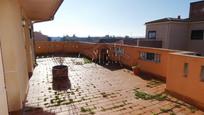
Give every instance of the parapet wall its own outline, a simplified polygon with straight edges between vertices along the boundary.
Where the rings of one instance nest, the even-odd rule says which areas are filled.
[[[118,61],[125,65],[131,67],[137,64],[142,71],[150,73],[158,76],[162,79],[166,79],[167,89],[170,93],[179,98],[200,108],[204,110],[204,58],[202,57],[195,56],[183,54],[181,51],[171,50],[156,48],[139,47],[127,45],[115,44],[88,43],[72,42],[35,42],[35,50],[36,55],[57,54],[60,52],[63,53],[79,53],[85,55],[94,60],[101,58],[101,50],[106,48],[109,58],[113,61]]]
[[[169,58],[167,72],[167,81],[166,86],[168,91],[175,96],[179,98],[183,99],[183,100],[195,105],[203,110],[204,110],[204,65],[204,57],[202,57],[187,55],[179,53],[171,53],[170,55],[169,53]]]
[[[95,60],[99,58],[100,58],[100,53],[101,49],[107,49],[108,51],[109,58],[113,61],[118,61],[127,66],[131,67],[135,65],[139,65],[142,71],[148,72],[152,74],[154,74],[161,77],[161,79],[165,79],[167,75],[167,62],[168,54],[171,52],[175,52],[175,51],[163,49],[149,48],[132,46],[128,45],[112,44],[91,43],[90,43],[70,42],[35,42],[35,51],[36,55],[54,54],[53,55],[61,53],[79,53],[89,57],[90,58]],[[140,53],[143,53],[141,52],[148,53],[154,53],[160,55],[160,61],[158,62],[151,61],[145,60],[140,59]],[[115,51],[116,48],[123,49],[123,54],[119,56],[116,56]]]

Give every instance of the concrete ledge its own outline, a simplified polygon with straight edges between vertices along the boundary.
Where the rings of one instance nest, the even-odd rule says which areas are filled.
[[[183,101],[184,101],[192,105],[193,105],[198,108],[202,110],[203,112],[204,110],[204,103],[201,103],[189,97],[185,96],[181,94],[179,94],[173,91],[166,89],[165,88],[166,92],[175,97],[182,100]]]

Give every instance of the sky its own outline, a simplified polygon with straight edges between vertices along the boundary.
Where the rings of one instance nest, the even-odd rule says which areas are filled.
[[[65,0],[57,12],[53,21],[42,22],[34,24],[34,31],[39,31],[46,35],[54,37],[63,36],[67,35],[71,36],[74,34],[79,37],[96,36],[102,36],[109,35],[120,36],[141,37],[145,37],[145,22],[146,22],[166,17],[175,17],[175,18],[179,15],[183,18],[188,18],[189,12],[190,2],[198,1],[200,0]]]

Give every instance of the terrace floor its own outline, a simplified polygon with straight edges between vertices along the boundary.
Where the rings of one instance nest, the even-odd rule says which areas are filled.
[[[80,115],[78,114],[86,115],[93,114],[116,115],[130,115],[145,114],[149,115],[166,114],[174,115],[177,114],[184,115],[189,114],[204,115],[204,112],[201,111],[192,106],[185,103],[164,93],[166,85],[162,82],[158,80],[152,78],[148,79],[144,79],[140,77],[134,75],[130,70],[123,68],[109,68],[98,65],[94,63],[90,63],[84,64],[84,58],[78,58],[66,57],[64,64],[69,66],[69,80],[63,80],[60,82],[56,82],[52,80],[52,67],[58,64],[54,58],[41,58],[37,59],[38,66],[35,68],[34,73],[30,81],[29,85],[30,87],[24,111],[24,115]],[[55,90],[60,87],[65,88],[62,90]]]

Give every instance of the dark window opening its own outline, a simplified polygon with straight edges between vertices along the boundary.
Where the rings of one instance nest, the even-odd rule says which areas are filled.
[[[146,59],[152,61],[154,61],[155,55],[154,53],[148,53],[145,55],[147,55]]]
[[[191,39],[194,40],[203,40],[203,30],[193,30],[191,33]]]
[[[148,34],[148,39],[156,39],[156,31],[149,31]]]

